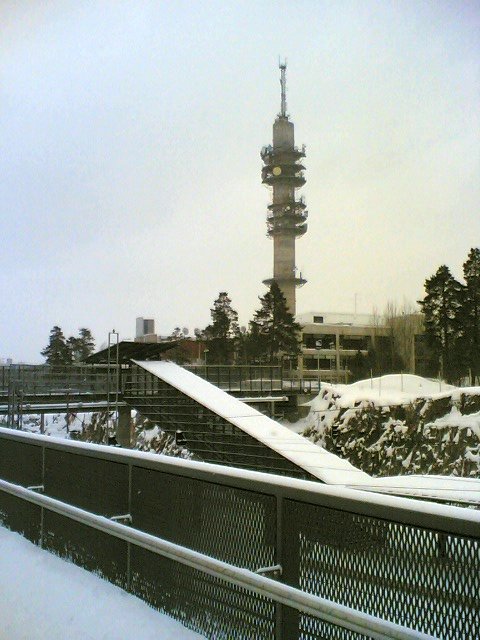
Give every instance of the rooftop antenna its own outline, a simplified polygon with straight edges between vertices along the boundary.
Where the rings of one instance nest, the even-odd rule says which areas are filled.
[[[280,80],[281,88],[281,108],[280,117],[287,117],[286,108],[287,110],[286,99],[286,75],[287,61],[285,58],[283,62],[279,59],[279,67],[281,71],[281,76]]]

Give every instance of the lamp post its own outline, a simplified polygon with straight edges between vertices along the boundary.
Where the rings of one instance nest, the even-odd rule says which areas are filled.
[[[116,366],[115,373],[115,400],[116,418],[117,428],[118,426],[118,413],[119,409],[118,404],[119,369],[119,334],[113,329],[108,335],[107,369],[107,409],[106,428],[104,440],[107,445],[109,441],[110,429],[110,376],[112,361],[112,352],[115,347],[115,362]]]
[[[320,351],[322,347],[322,339],[317,339],[315,343],[316,350],[317,354],[317,368],[318,386],[319,391],[320,389],[320,381],[321,383],[320,376]]]
[[[205,379],[207,379],[207,355],[210,349],[206,348],[204,350],[204,359],[205,375]]]

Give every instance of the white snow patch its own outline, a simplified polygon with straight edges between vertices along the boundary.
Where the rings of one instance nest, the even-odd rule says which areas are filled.
[[[198,640],[203,637],[185,628],[178,622],[158,612],[136,597],[79,567],[35,546],[20,535],[0,527],[0,597],[1,619],[0,638],[7,640],[104,640]]]
[[[464,415],[463,415],[455,405],[451,410],[450,413],[442,417],[438,418],[427,426],[431,428],[446,428],[444,427],[463,429],[470,429],[480,440],[480,412]]]

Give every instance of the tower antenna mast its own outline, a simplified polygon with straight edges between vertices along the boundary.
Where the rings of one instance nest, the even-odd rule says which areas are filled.
[[[287,62],[279,60],[279,67],[281,71],[281,109],[273,124],[273,144],[264,147],[260,153],[263,161],[262,174],[262,183],[272,187],[272,202],[268,205],[267,224],[267,232],[274,244],[273,277],[263,281],[268,286],[275,282],[285,297],[287,309],[295,316],[296,304],[295,289],[302,285],[307,281],[297,271],[295,264],[295,240],[304,235],[307,229],[307,220],[308,214],[303,198],[297,197],[296,192],[306,183],[302,159],[305,155],[305,148],[295,146],[294,133],[294,123],[290,121],[287,114],[286,95],[286,72]]]
[[[286,99],[286,76],[287,60],[285,59],[282,64],[279,58],[279,67],[281,71],[281,76],[280,80],[281,88],[281,108],[280,117],[287,117],[286,108],[287,110]]]

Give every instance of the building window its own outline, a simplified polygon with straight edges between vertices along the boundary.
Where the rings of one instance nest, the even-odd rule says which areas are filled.
[[[334,361],[330,359],[326,358],[304,358],[303,365],[304,369],[309,370],[329,370],[334,368]]]
[[[303,344],[306,349],[336,349],[335,334],[303,334]]]
[[[323,323],[324,321],[324,317],[322,316],[313,316],[313,322],[316,323]]]
[[[368,350],[370,346],[370,338],[367,336],[340,336],[340,348],[350,350]]]

